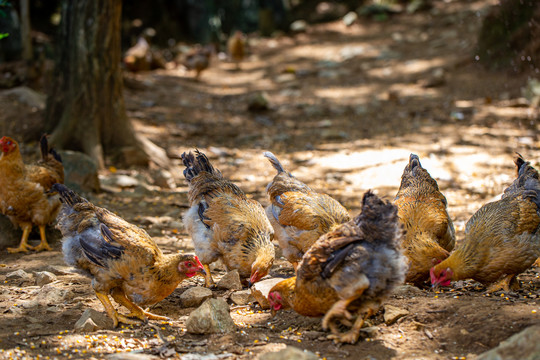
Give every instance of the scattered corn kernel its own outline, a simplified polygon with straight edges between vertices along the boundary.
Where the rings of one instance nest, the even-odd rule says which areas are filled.
[[[297,342],[300,343],[303,341],[300,339],[298,339]]]
[[[62,336],[60,335],[59,334],[57,338],[59,339],[62,339]]]
[[[438,295],[435,295],[434,298],[438,298]]]
[[[531,311],[533,314],[537,313],[537,309],[536,311],[535,309]]]

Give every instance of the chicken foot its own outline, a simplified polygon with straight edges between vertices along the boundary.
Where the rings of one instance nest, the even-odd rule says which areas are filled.
[[[120,322],[128,325],[133,324],[133,325],[140,324],[140,320],[135,320],[118,313],[115,309],[107,295],[99,292],[95,291],[97,297],[101,302],[110,318],[113,320],[114,328],[116,328]]]
[[[33,250],[34,248],[28,244],[28,239],[32,228],[32,224],[28,224],[23,227],[23,232],[20,244],[17,248],[7,248],[7,249],[9,253],[28,252],[29,250]]]
[[[353,344],[356,343],[359,337],[360,331],[366,319],[372,315],[373,311],[370,309],[362,316],[359,315],[352,326],[350,330],[344,333],[340,333],[337,331],[330,335],[328,337],[336,342]]]
[[[112,290],[111,295],[116,302],[122,305],[127,308],[130,312],[128,318],[134,317],[139,319],[145,323],[147,323],[148,319],[155,320],[170,320],[169,318],[151,313],[144,310],[134,303],[127,298],[122,290],[116,288]]]
[[[516,274],[512,274],[506,276],[497,282],[494,283],[488,287],[487,291],[488,293],[492,293],[501,290],[505,292],[514,291],[516,291],[520,289],[520,285]]]
[[[41,242],[38,246],[34,247],[33,250],[38,251],[47,250],[45,251],[50,251],[52,250],[46,239],[45,227],[44,225],[40,225],[39,227]]]

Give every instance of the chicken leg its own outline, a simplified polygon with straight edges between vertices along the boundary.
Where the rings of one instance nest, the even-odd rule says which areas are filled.
[[[203,266],[206,273],[205,276],[205,287],[209,288],[213,286],[215,284],[211,275],[209,265],[205,264]]]
[[[350,330],[344,333],[333,332],[333,334],[329,335],[328,338],[334,340],[335,342],[355,344],[359,337],[360,331],[366,319],[373,314],[373,311],[370,309],[362,316],[359,315],[352,326]]]
[[[44,225],[40,225],[39,227],[41,242],[38,246],[34,247],[33,250],[38,251],[47,250],[45,251],[50,251],[52,250],[48,243],[47,243],[45,231],[45,227]]]
[[[134,317],[139,319],[145,323],[147,323],[148,319],[157,320],[164,320],[162,321],[170,320],[169,318],[151,313],[144,310],[134,303],[127,298],[122,290],[115,288],[111,293],[111,295],[116,302],[122,305],[127,308],[131,312],[128,316],[129,318]]]
[[[32,224],[25,224],[23,227],[23,232],[20,244],[17,248],[9,248],[7,249],[9,253],[28,252],[28,251],[33,249],[28,243],[28,239],[32,228]]]
[[[107,295],[99,292],[95,291],[97,297],[101,302],[110,318],[113,320],[114,328],[118,327],[119,322],[126,324],[134,324],[132,325],[140,324],[140,320],[135,320],[118,313],[114,308]]]
[[[516,274],[512,274],[506,276],[500,280],[489,286],[487,290],[488,293],[492,293],[501,290],[505,292],[514,291],[516,291],[520,289],[520,285]]]

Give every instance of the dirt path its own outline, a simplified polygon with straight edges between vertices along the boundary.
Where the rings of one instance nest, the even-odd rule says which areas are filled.
[[[354,215],[358,210],[362,193],[371,188],[390,199],[395,195],[403,169],[411,152],[419,154],[424,167],[436,178],[449,203],[449,210],[460,240],[466,220],[484,203],[496,198],[515,176],[513,157],[516,150],[539,167],[538,111],[518,102],[528,74],[489,73],[477,66],[472,57],[476,34],[488,1],[453,1],[436,4],[429,17],[424,14],[402,15],[381,23],[365,20],[347,29],[341,22],[315,26],[293,38],[252,39],[251,56],[237,72],[232,64],[215,60],[198,83],[180,68],[137,75],[141,90],[126,89],[127,108],[138,130],[165,148],[174,159],[178,187],[170,191],[152,185],[152,171],[118,170],[139,179],[140,187],[90,196],[91,200],[146,228],[165,251],[192,250],[191,242],[179,222],[187,204],[187,187],[181,175],[179,154],[195,147],[207,152],[216,166],[254,198],[267,205],[265,186],[275,173],[261,153],[271,149],[297,177],[339,199]],[[381,311],[370,320],[377,328],[358,344],[337,346],[325,338],[318,319],[307,319],[287,311],[274,318],[257,307],[232,311],[239,331],[229,335],[196,336],[185,333],[185,321],[191,310],[178,307],[180,293],[200,280],[187,281],[153,310],[173,318],[170,323],[113,330],[102,330],[88,335],[72,333],[73,326],[87,307],[102,310],[86,278],[69,272],[61,256],[61,244],[55,243],[53,252],[24,255],[0,254],[0,357],[100,358],[116,351],[138,350],[174,359],[187,354],[214,354],[229,358],[252,358],[261,353],[280,349],[286,344],[315,352],[323,359],[446,359],[464,357],[471,359],[531,324],[538,324],[539,275],[535,267],[519,277],[524,288],[517,293],[486,295],[483,288],[473,281],[459,282],[450,290],[439,293],[404,286],[388,303],[410,312],[393,325],[385,325]],[[5,275],[19,269],[31,272],[47,269],[57,272],[57,281],[40,288],[31,280],[7,279]],[[247,111],[248,98],[256,91],[265,91],[271,108],[266,112],[254,113]],[[292,274],[291,266],[280,258],[270,275]],[[224,292],[215,292],[215,296],[229,296]]]

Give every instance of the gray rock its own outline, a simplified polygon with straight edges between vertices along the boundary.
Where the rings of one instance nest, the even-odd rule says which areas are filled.
[[[42,271],[40,272],[36,272],[35,275],[35,283],[36,285],[41,287],[54,281],[57,279],[56,275],[50,272],[46,271]]]
[[[349,12],[344,16],[342,20],[343,22],[346,26],[350,26],[354,24],[357,20],[358,19],[358,15],[356,12],[350,11],[352,12]]]
[[[87,154],[67,150],[59,152],[61,156],[64,167],[65,179],[65,185],[71,189],[79,193],[84,192],[96,192],[100,190],[100,185],[98,175],[98,168],[96,163]]]
[[[122,352],[120,353],[112,354],[105,356],[105,359],[110,360],[156,360],[160,359],[160,357],[154,355],[141,353],[131,352]]]
[[[4,250],[8,247],[17,247],[21,239],[22,233],[20,230],[16,229],[10,220],[4,215],[0,214],[0,250]]]
[[[100,178],[101,182],[104,186],[107,186],[123,188],[132,188],[136,187],[141,184],[137,179],[131,176],[126,175],[122,174],[114,174]]]
[[[88,332],[97,331],[95,330],[102,329],[111,328],[113,324],[112,320],[104,314],[93,309],[86,309],[83,313],[80,319],[75,323],[74,328],[75,331]]]
[[[409,296],[413,295],[415,296],[423,294],[422,290],[416,287],[411,285],[406,284],[396,287],[393,293],[394,296]]]
[[[261,360],[281,360],[285,359],[290,360],[317,360],[318,356],[312,352],[306,350],[302,350],[298,348],[291,346],[287,346],[286,348],[276,352],[272,352],[263,354],[258,358]]]
[[[236,330],[236,326],[231,318],[228,304],[223,299],[208,299],[198,308],[191,313],[186,323],[188,333],[199,334],[224,333],[228,333]]]
[[[405,316],[409,314],[409,310],[399,308],[391,305],[385,305],[384,308],[384,318],[386,325],[390,325],[394,323],[400,318]]]
[[[307,29],[308,25],[306,21],[302,20],[296,20],[290,24],[290,30],[293,32],[305,32]]]
[[[270,307],[267,298],[270,291],[273,286],[283,280],[285,280],[281,278],[273,278],[261,281],[256,283],[250,288],[252,294],[257,302],[258,302],[262,309],[269,309]]]
[[[44,110],[45,108],[46,95],[37,92],[29,88],[24,86],[20,86],[6,91],[5,90],[4,95],[12,96],[16,98],[18,102],[28,106],[36,108],[40,110]]]
[[[46,284],[40,289],[38,297],[39,300],[42,305],[55,305],[63,302],[67,295],[67,291],[54,286],[53,284]]]
[[[477,360],[529,360],[540,359],[540,325],[536,325],[527,328],[524,330],[514,335],[502,342],[496,347],[488,351],[481,354],[477,357]]]
[[[158,169],[152,172],[152,174],[153,184],[162,188],[167,189],[172,189],[176,188],[176,183],[172,174],[168,170],[162,169]]]
[[[52,265],[48,265],[45,269],[45,271],[52,273],[56,275],[67,275],[72,274],[71,268],[66,266],[60,266]]]
[[[7,274],[6,275],[6,279],[14,280],[15,279],[30,280],[32,277],[32,275],[21,269],[14,271]]]
[[[255,299],[252,294],[250,290],[241,290],[243,291],[238,291],[231,294],[230,299],[237,305],[245,305],[249,303],[249,302],[253,302]]]
[[[269,104],[268,95],[264,92],[259,91],[253,93],[248,96],[247,102],[248,106],[247,107],[249,111],[263,111],[268,109],[269,108]]]
[[[240,290],[242,289],[242,285],[238,271],[239,270],[233,270],[224,275],[216,285],[219,289],[236,290]]]
[[[203,287],[197,286],[186,289],[180,296],[180,300],[183,307],[196,307],[203,303],[207,299],[212,297],[212,292],[210,289]]]

